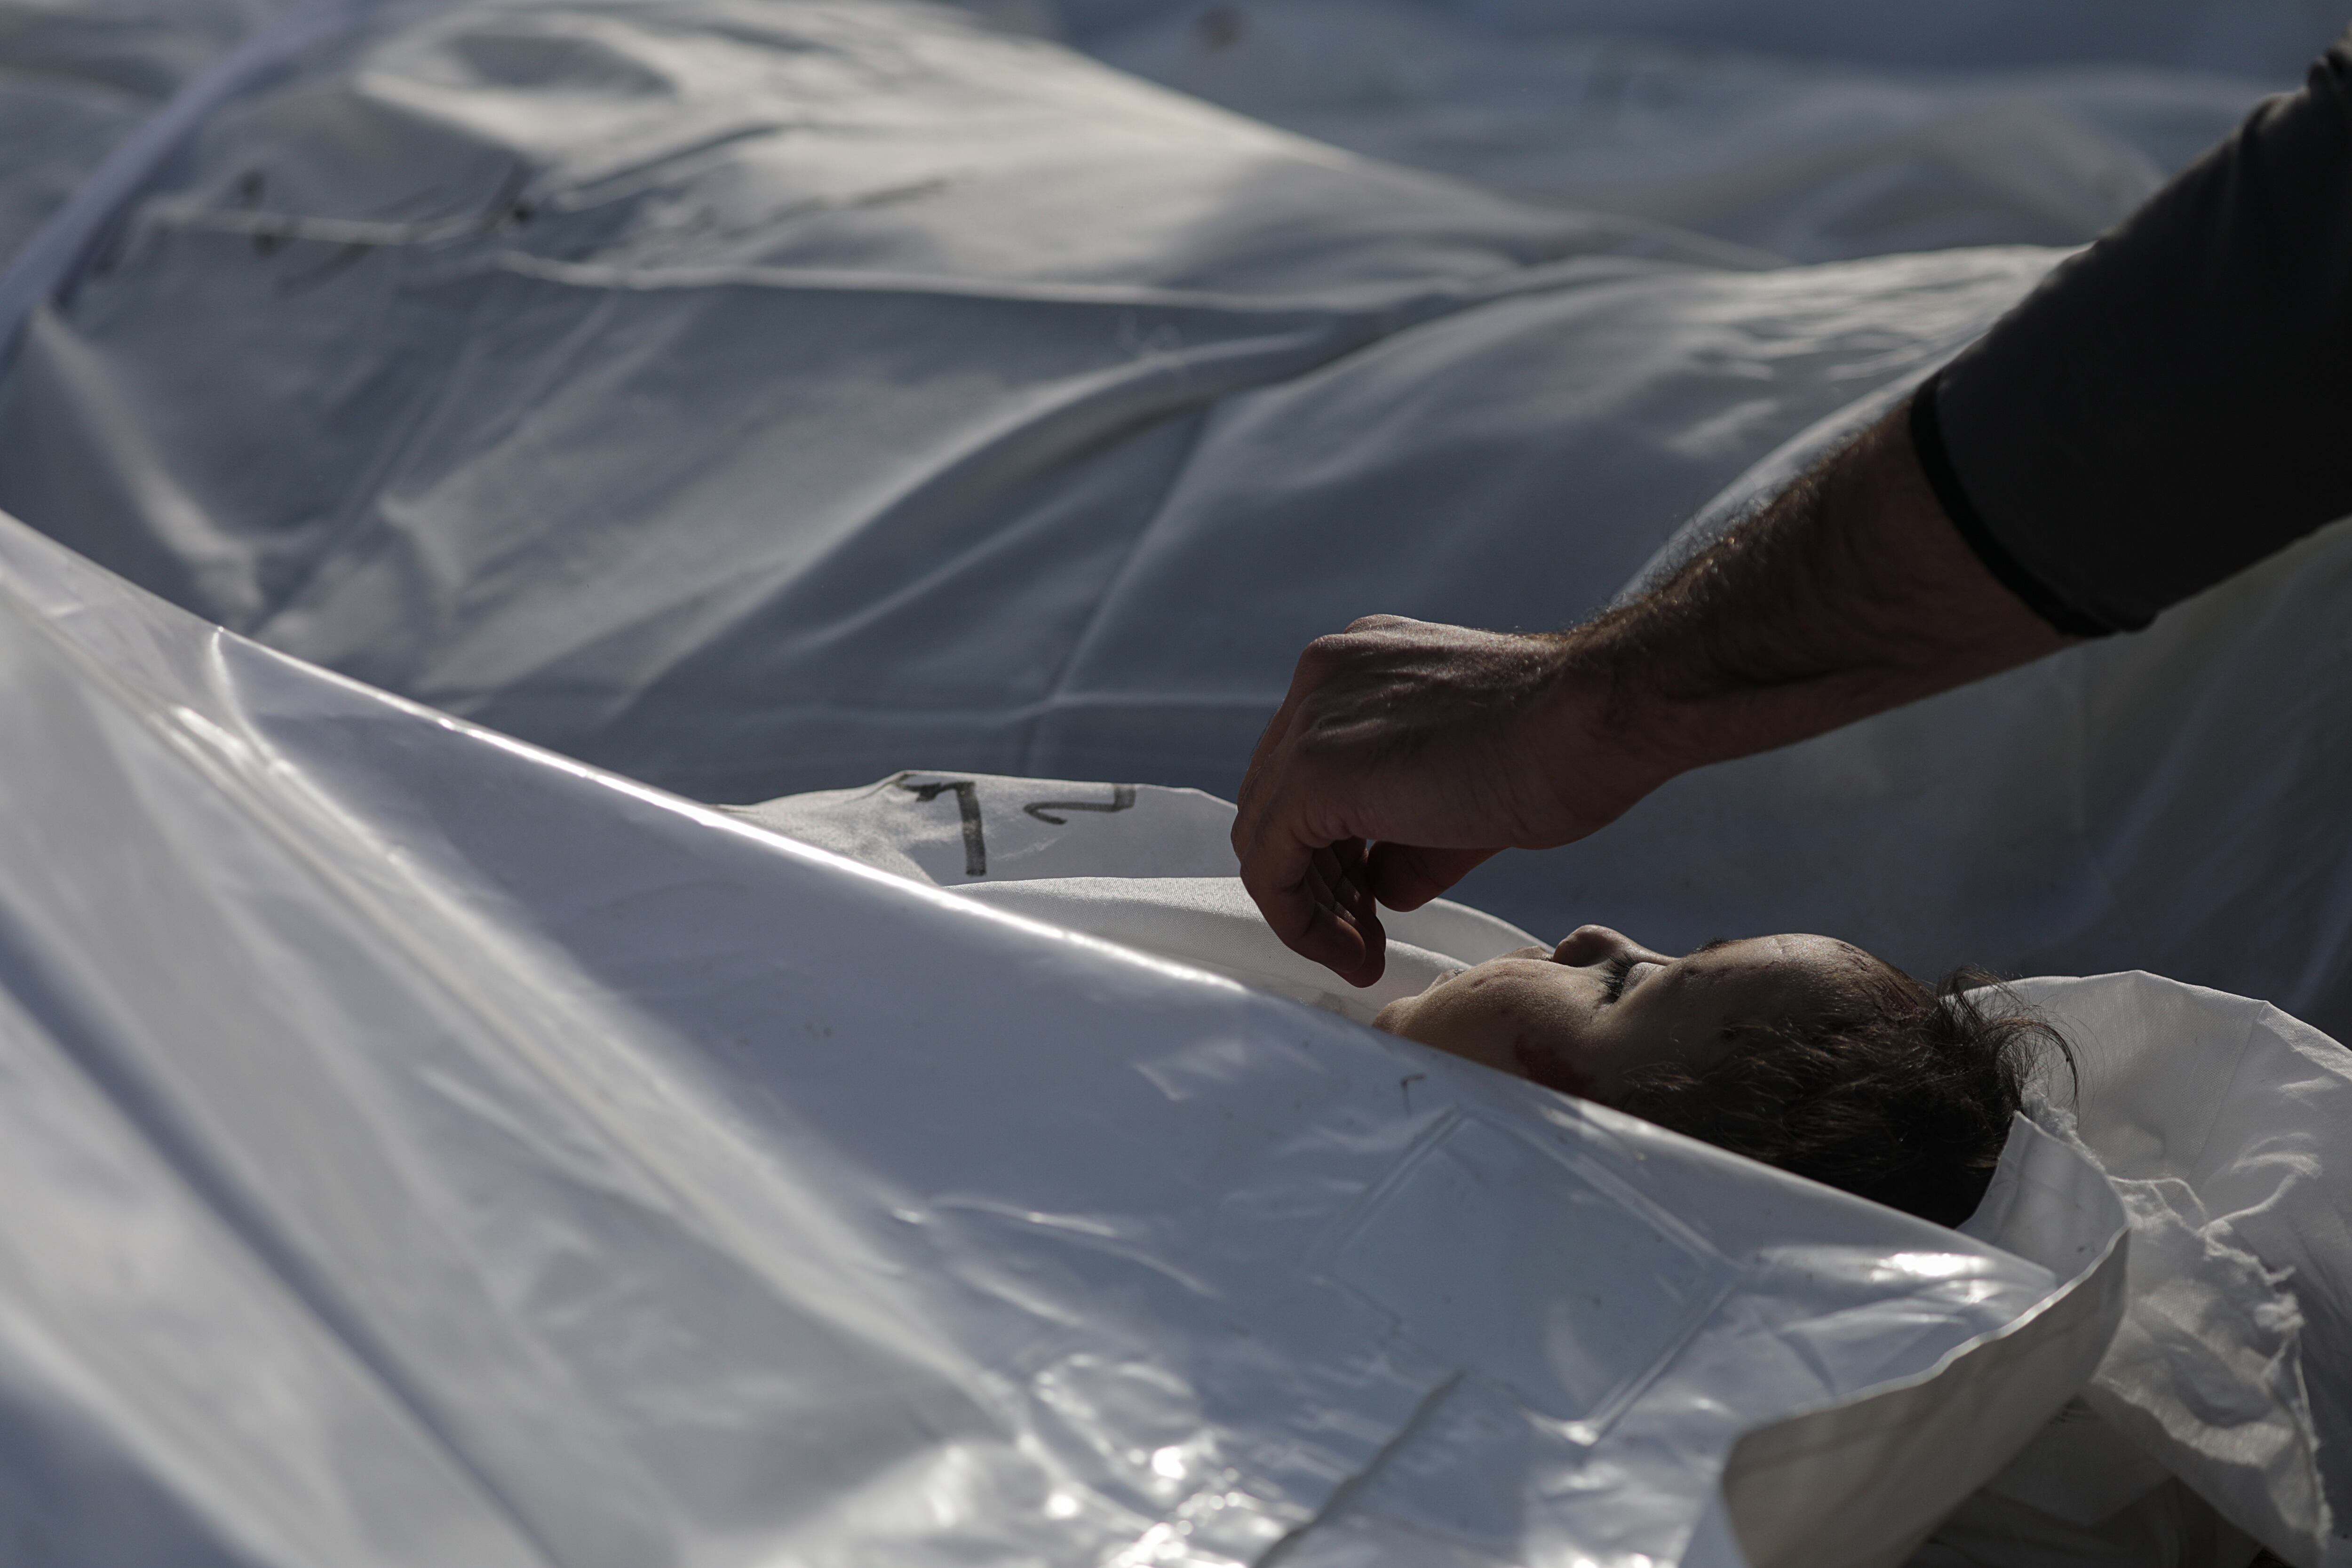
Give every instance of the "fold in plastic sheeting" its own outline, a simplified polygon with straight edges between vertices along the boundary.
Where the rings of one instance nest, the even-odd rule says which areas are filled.
[[[2331,1535],[2322,1478],[2343,1496],[2352,1445],[2352,1382],[2337,1347],[2352,1337],[2352,1174],[2340,1156],[2352,1104],[2352,1051],[2273,1006],[2140,973],[2021,982],[2016,991],[2064,1032],[2078,1059],[2079,1080],[2054,1072],[2049,1089],[2074,1104],[2077,1130],[2111,1179],[2130,1215],[2133,1239],[2126,1317],[2084,1403],[2142,1453],[2155,1456],[2238,1526],[2292,1561],[2352,1562],[2352,1531],[2338,1507]]]
[[[1,1158],[0,1424],[10,1510],[66,1562],[636,1563],[682,1561],[1197,1563],[1423,1560],[1737,1563],[1880,1563],[2000,1461],[2095,1364],[2118,1310],[2121,1214],[2077,1161],[2075,1249],[2037,1262],[1193,971],[992,912],[331,678],[169,609],[11,524],[0,539],[0,707],[17,762],[0,777]],[[1764,1503],[1717,1485],[1734,1444],[1778,1433]]]
[[[162,108],[141,121],[77,185],[58,210],[12,254],[0,279],[0,361],[5,361],[27,315],[69,282],[100,234],[123,205],[215,110],[322,41],[338,36],[355,23],[365,0],[306,0],[305,4],[276,18],[193,77]]]
[[[735,800],[870,780],[914,758],[1000,773],[1136,776],[1229,790],[1277,678],[1307,638],[1370,608],[1541,626],[1604,601],[1689,510],[1829,405],[1967,342],[2047,268],[2038,251],[1901,258],[1854,271],[1769,272],[1721,244],[1628,218],[1542,209],[1337,153],[941,11],[886,4],[517,0],[455,6],[384,3],[348,38],[215,114],[52,310],[35,315],[0,388],[0,506],[187,608],[299,656],[667,788]]]

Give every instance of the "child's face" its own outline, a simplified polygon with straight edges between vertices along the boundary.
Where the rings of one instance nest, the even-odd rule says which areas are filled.
[[[1789,934],[1713,943],[1680,959],[1658,953],[1606,927],[1580,927],[1554,949],[1528,948],[1443,977],[1418,995],[1388,1005],[1375,1021],[1384,1030],[1583,1098],[1614,1104],[1633,1069],[1664,1063],[1702,1070],[1728,1049],[1727,1028],[1742,1022],[1797,1023],[1833,1017],[1860,1006],[1859,983],[1887,973],[1881,962],[1847,943],[1822,936]]]

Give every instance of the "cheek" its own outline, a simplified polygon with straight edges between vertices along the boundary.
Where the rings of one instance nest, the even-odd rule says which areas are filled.
[[[1507,972],[1489,976],[1470,975],[1423,999],[1409,1031],[1413,1038],[1555,1089],[1591,1099],[1595,1082],[1585,1058],[1582,1023],[1578,1009],[1542,976],[1533,978]]]
[[[1574,1041],[1542,1030],[1525,1031],[1515,1046],[1522,1075],[1544,1087],[1588,1100],[1601,1100],[1601,1082],[1591,1063]]]
[[[1510,1049],[1510,1023],[1493,1005],[1493,999],[1465,980],[1390,1005],[1377,1016],[1376,1026],[1433,1048],[1504,1071],[1517,1073],[1520,1070]]]
[[[1508,1064],[1505,1068],[1547,1088],[1588,1099],[1598,1099],[1602,1081],[1596,1069],[1593,1018],[1574,996],[1564,994],[1559,982],[1549,973],[1499,974],[1475,1000],[1491,1048]]]

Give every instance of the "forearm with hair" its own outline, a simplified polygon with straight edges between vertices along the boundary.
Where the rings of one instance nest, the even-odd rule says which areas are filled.
[[[2072,642],[2030,609],[1986,569],[1939,508],[1913,451],[1902,409],[1830,458],[1654,591],[1562,638],[1570,686],[1604,694],[1593,723],[1611,743],[1656,759],[1662,775],[1790,743],[2039,658]]]

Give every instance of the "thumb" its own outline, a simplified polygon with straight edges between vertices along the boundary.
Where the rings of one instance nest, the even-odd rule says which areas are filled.
[[[1433,848],[1383,842],[1371,847],[1365,870],[1371,892],[1381,904],[1401,912],[1414,910],[1448,890],[1474,868],[1498,852],[1495,849]]]

